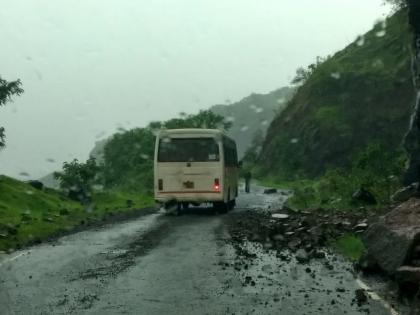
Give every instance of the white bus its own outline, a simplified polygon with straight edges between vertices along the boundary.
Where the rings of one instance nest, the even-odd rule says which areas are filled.
[[[238,187],[239,165],[237,155],[236,143],[221,131],[212,129],[170,129],[161,131],[156,138],[154,165],[154,182],[155,200],[159,203],[164,204],[166,209],[171,205],[177,204],[177,209],[186,208],[191,204],[212,203],[215,209],[221,212],[226,212],[235,207],[235,200],[238,195]]]

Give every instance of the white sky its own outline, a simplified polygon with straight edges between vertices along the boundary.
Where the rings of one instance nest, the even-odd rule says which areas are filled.
[[[157,0],[151,1],[127,0],[0,0],[0,75],[6,80],[21,79],[26,92],[13,103],[0,109],[0,124],[7,128],[7,149],[0,151],[0,173],[21,178],[18,173],[27,172],[32,179],[61,168],[62,162],[73,158],[86,159],[96,140],[112,134],[119,127],[130,128],[143,125],[152,120],[162,120],[174,117],[180,112],[195,112],[214,104],[238,100],[253,92],[264,93],[289,84],[297,67],[314,62],[316,55],[325,56],[343,48],[361,34],[370,29],[375,21],[386,16],[390,10],[379,0]]]

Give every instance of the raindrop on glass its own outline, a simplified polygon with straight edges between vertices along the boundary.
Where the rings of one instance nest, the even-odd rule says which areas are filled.
[[[375,33],[376,38],[377,37],[382,37],[386,35],[386,31],[384,30],[382,30]]]
[[[363,36],[359,36],[359,37],[356,42],[357,45],[359,46],[363,46],[365,43],[365,37]]]
[[[337,80],[340,79],[341,75],[339,72],[333,72],[335,73],[331,73],[331,77]]]

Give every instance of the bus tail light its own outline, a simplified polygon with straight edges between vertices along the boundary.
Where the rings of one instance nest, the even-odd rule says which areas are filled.
[[[163,190],[163,181],[164,180],[160,179],[158,181],[158,188],[160,191]]]
[[[215,178],[214,181],[214,185],[213,187],[215,191],[220,191],[220,187],[219,178]]]

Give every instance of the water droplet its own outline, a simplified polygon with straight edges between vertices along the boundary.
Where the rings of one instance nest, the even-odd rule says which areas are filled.
[[[267,125],[268,124],[268,120],[264,120],[260,123],[263,125]]]
[[[243,126],[240,130],[242,132],[244,132],[250,129],[249,128],[248,126]]]
[[[30,176],[29,173],[28,173],[24,171],[23,171],[18,174],[21,176],[29,177]]]
[[[97,191],[102,191],[104,187],[105,186],[98,184],[96,184],[92,186],[93,189]]]
[[[55,160],[51,158],[47,158],[46,161],[50,163],[55,163]]]
[[[375,33],[376,38],[377,37],[382,37],[386,35],[386,30],[382,30]]]
[[[277,103],[280,104],[285,102],[287,100],[283,97],[278,99],[277,98]]]
[[[290,143],[295,144],[296,144],[300,141],[296,138],[294,138],[290,140]]]
[[[357,45],[359,46],[363,46],[365,43],[365,37],[363,36],[359,36],[356,42]]]
[[[331,77],[337,80],[340,79],[341,75],[339,72],[333,72],[335,73],[331,73]]]
[[[145,154],[140,154],[140,157],[144,159],[149,159],[149,156]]]
[[[383,61],[381,59],[377,59],[372,63],[372,67],[379,68],[383,68],[385,66]]]

